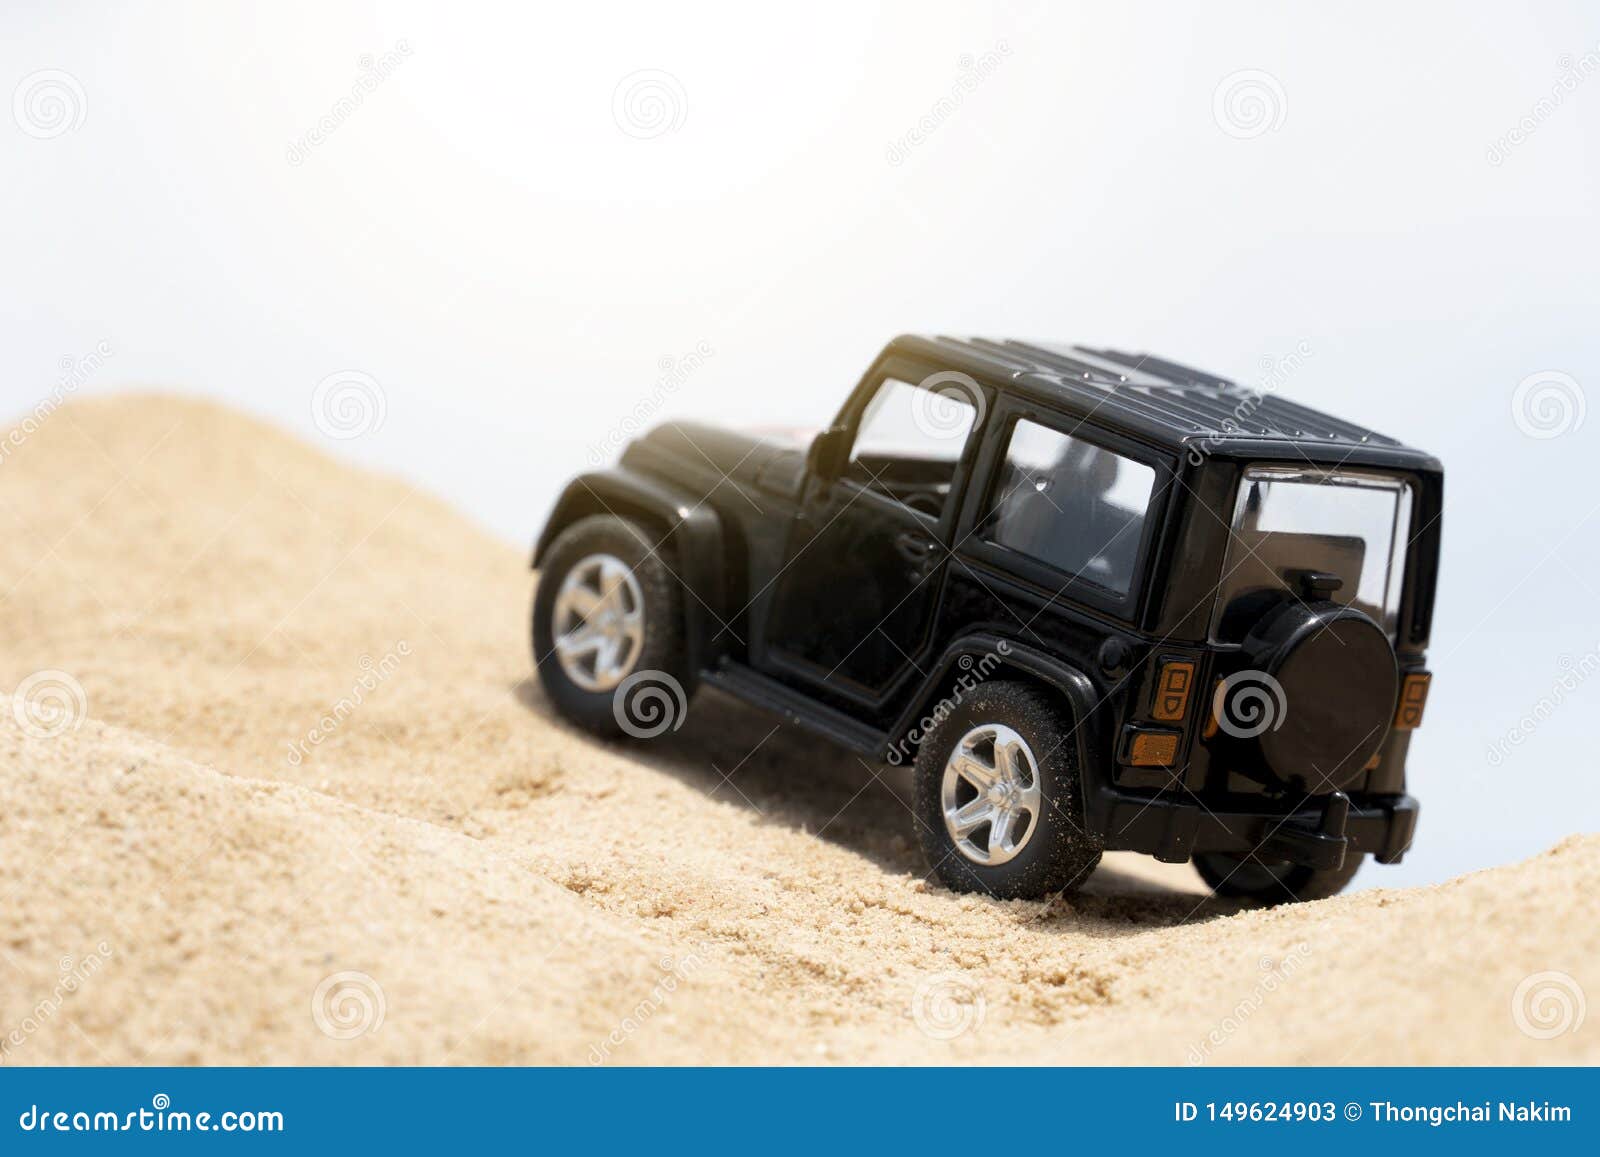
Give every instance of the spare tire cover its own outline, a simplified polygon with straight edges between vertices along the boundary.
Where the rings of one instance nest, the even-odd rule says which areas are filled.
[[[1394,651],[1384,630],[1365,613],[1330,602],[1288,602],[1266,615],[1244,640],[1244,650],[1256,669],[1274,682],[1277,716],[1255,736],[1262,758],[1274,776],[1315,795],[1352,786],[1384,740],[1395,712],[1399,673]]]

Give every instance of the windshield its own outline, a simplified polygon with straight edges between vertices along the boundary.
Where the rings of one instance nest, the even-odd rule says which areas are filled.
[[[1329,596],[1335,602],[1356,607],[1377,621],[1393,638],[1398,611],[1412,498],[1411,487],[1401,479],[1382,475],[1288,467],[1254,467],[1246,470],[1236,501],[1227,556],[1212,629],[1214,642],[1239,642],[1265,611],[1290,595],[1299,596],[1297,572],[1320,572],[1337,576],[1343,584]]]

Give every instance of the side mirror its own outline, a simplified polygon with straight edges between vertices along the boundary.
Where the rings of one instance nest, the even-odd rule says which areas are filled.
[[[849,446],[847,440],[848,433],[847,428],[836,426],[824,430],[815,437],[809,448],[807,456],[807,472],[814,477],[829,481],[837,478],[843,470]]]

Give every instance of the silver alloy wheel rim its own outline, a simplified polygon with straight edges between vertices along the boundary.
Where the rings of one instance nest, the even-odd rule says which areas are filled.
[[[578,561],[563,578],[552,609],[552,633],[557,658],[567,678],[589,692],[607,692],[617,687],[632,670],[642,650],[644,634],[644,607],[642,590],[630,567],[610,554],[592,554]]]
[[[1007,725],[988,723],[973,727],[957,742],[946,763],[941,784],[941,805],[946,827],[958,851],[969,860],[982,866],[995,866],[1011,860],[1024,849],[1039,825],[1042,797],[1037,759],[1021,735]]]

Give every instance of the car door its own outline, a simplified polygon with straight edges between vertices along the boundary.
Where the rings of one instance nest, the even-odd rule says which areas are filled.
[[[784,565],[776,581],[767,641],[773,673],[869,707],[883,702],[929,653],[931,628],[948,562],[951,530],[985,408],[986,390],[965,374],[890,363],[864,383],[838,424],[850,448],[831,475],[808,478],[801,508],[793,524]]]

